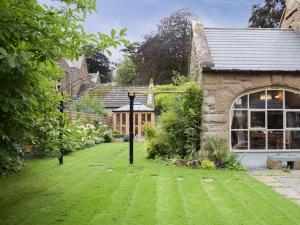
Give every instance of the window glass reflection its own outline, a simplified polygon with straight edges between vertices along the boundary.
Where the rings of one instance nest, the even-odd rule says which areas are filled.
[[[251,128],[265,128],[265,111],[252,111],[251,114],[250,122],[251,124]]]
[[[268,149],[282,149],[283,147],[283,131],[269,131],[268,134]]]
[[[231,139],[232,149],[239,150],[265,150],[269,149],[272,150],[295,149],[300,150],[300,93],[296,93],[292,91],[282,90],[266,89],[266,90],[254,92],[240,97],[235,100],[232,108]]]
[[[285,105],[286,109],[300,109],[300,94],[298,93],[291,92],[289,91],[285,91]]]
[[[283,129],[283,111],[269,111],[267,112],[268,116],[268,129]]]
[[[233,110],[233,115],[232,124],[231,128],[234,129],[247,129],[247,118],[248,112],[245,110],[235,110],[234,112]]]
[[[245,95],[241,97],[236,100],[233,107],[237,109],[240,108],[248,108],[248,95]]]
[[[300,149],[300,131],[286,131],[286,149]]]
[[[266,137],[265,132],[261,131],[250,131],[250,149],[257,150],[262,150],[266,148]]]
[[[282,109],[283,107],[283,91],[281,90],[269,90],[271,91],[267,91],[267,108],[270,109]]]
[[[259,92],[253,93],[249,95],[249,104],[250,108],[257,109],[265,109],[266,94],[265,91],[261,91]]]
[[[287,112],[286,115],[286,124],[287,122],[286,126],[289,128],[300,128],[300,111],[298,112]]]
[[[248,132],[246,131],[232,131],[231,136],[232,149],[239,150],[247,150],[248,148]]]

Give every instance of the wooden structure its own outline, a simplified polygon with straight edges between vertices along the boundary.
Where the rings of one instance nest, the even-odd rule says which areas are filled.
[[[151,108],[144,105],[140,103],[135,103],[133,108],[134,114],[133,122],[134,126],[134,136],[138,138],[140,138],[144,136],[142,129],[142,126],[146,123],[150,123],[154,125],[156,121],[156,117],[155,114],[154,109]],[[113,111],[113,129],[121,134],[125,135],[129,134],[129,113],[130,109],[129,105],[127,105],[114,110]]]

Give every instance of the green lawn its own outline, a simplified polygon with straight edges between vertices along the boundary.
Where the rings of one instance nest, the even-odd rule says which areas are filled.
[[[26,169],[18,175],[0,179],[0,225],[7,224],[11,225],[20,224],[40,225],[53,224],[88,224],[109,225],[124,224],[133,225],[176,224],[181,225],[188,224],[193,225],[204,224],[208,225],[245,224],[253,225],[262,224],[300,224],[300,207],[276,193],[266,186],[250,177],[246,172],[223,171],[206,171],[166,166],[144,159],[143,144],[139,143],[135,144],[135,163],[133,167],[128,166],[128,143],[113,143],[111,144],[103,144],[65,157],[65,165],[59,166],[56,159],[30,160],[26,162]],[[202,177],[213,177],[216,181],[208,183],[204,181]]]

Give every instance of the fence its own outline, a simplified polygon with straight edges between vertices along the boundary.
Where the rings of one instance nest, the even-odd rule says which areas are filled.
[[[101,116],[96,114],[92,114],[88,113],[80,112],[66,111],[66,112],[69,116],[71,120],[77,120],[79,116],[80,118],[80,120],[84,123],[93,123],[95,121],[99,121],[105,124],[110,128],[112,129],[113,127],[112,117],[106,116]]]

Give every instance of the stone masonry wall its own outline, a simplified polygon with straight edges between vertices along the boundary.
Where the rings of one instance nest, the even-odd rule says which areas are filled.
[[[292,28],[299,32],[300,32],[300,0],[286,0],[286,10],[281,24],[281,28]]]
[[[239,95],[252,90],[265,87],[285,87],[292,88],[296,90],[300,90],[300,76],[293,74],[268,74],[262,73],[262,74],[220,73],[216,74],[210,73],[203,73],[202,81],[201,81],[204,92],[204,102],[202,110],[203,114],[203,118],[202,125],[203,129],[202,134],[202,141],[208,136],[215,136],[225,138],[229,138],[230,109],[233,102]]]

